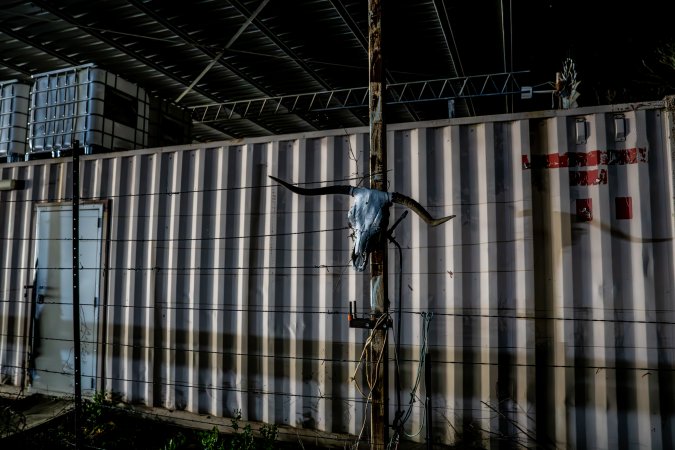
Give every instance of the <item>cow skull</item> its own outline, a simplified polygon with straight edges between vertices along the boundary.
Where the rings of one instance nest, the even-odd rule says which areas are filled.
[[[332,194],[351,195],[356,200],[348,212],[348,219],[350,227],[354,230],[354,245],[351,257],[353,267],[359,271],[363,271],[367,264],[369,255],[386,236],[389,219],[389,207],[394,203],[404,205],[420,216],[424,221],[432,226],[437,226],[455,217],[455,215],[435,219],[416,201],[402,194],[346,185],[338,185],[315,188],[302,188],[288,183],[280,179],[270,175],[272,179],[297,194],[304,195],[317,195]]]

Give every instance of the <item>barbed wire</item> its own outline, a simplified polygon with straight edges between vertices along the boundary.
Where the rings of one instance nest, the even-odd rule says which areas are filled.
[[[675,325],[675,320],[668,320],[663,318],[645,319],[632,318],[565,316],[550,315],[551,311],[558,308],[542,308],[498,307],[496,312],[475,312],[481,308],[470,307],[464,309],[474,312],[459,311],[449,312],[443,307],[426,307],[424,311],[417,309],[411,309],[405,308],[400,311],[395,308],[390,309],[391,314],[397,314],[422,315],[432,311],[435,316],[445,317],[506,320],[549,321],[587,322],[633,324],[640,325]],[[99,302],[95,303],[79,302],[80,306],[114,309],[122,309],[203,312],[244,312],[258,314],[298,314],[347,315],[349,310],[347,306],[342,306],[343,300],[339,298],[340,305],[335,305],[327,309],[318,309],[322,307],[305,306],[301,308],[282,307],[266,308],[259,305],[252,305],[245,307],[235,303],[226,303],[216,306],[211,302],[203,302],[197,301],[191,302],[179,301],[171,302],[154,300],[151,304],[134,304]],[[606,315],[619,314],[642,314],[660,317],[668,313],[674,313],[675,309],[593,308],[581,306],[560,307],[572,311],[582,311],[589,316],[595,311],[599,311]],[[0,304],[32,306],[35,301],[31,299],[20,299],[14,300],[0,299]],[[61,301],[42,301],[42,305],[72,306],[73,302]],[[515,314],[511,311],[517,311],[525,308],[530,314]],[[370,310],[363,307],[362,313]],[[368,286],[361,286],[365,291]],[[23,293],[25,289],[16,290]],[[266,303],[274,303],[273,299]]]

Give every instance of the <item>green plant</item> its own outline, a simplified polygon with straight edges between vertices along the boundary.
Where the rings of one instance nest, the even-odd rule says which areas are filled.
[[[215,426],[209,431],[205,431],[199,432],[198,436],[201,447],[204,450],[224,450],[224,442],[221,440],[220,435],[218,428]]]
[[[177,435],[170,438],[168,442],[164,445],[163,450],[176,450],[185,444],[187,440],[185,436],[180,431]]]
[[[234,415],[231,419],[231,423],[235,434],[238,433],[239,426],[239,422],[242,418],[241,411],[239,408],[238,410],[234,410]]]
[[[265,450],[273,450],[275,447],[275,442],[278,437],[278,429],[277,425],[271,424],[273,425],[263,424],[260,429],[260,433],[262,437],[262,448]]]
[[[83,404],[83,413],[84,419],[92,425],[97,423],[102,417],[104,413],[105,408],[110,405],[106,398],[105,393],[101,392],[96,392],[90,400],[86,400]]]
[[[102,392],[96,392],[91,399],[83,401],[81,410],[82,414],[82,428],[88,440],[94,440],[98,439],[103,435],[108,435],[114,432],[117,428],[115,423],[106,419],[112,402],[106,398],[106,394]]]
[[[242,433],[239,433],[239,421],[242,419],[241,410],[234,410],[234,417],[230,420],[235,433],[230,443],[230,450],[254,450],[255,446],[252,429],[249,423],[243,427]]]
[[[15,411],[8,405],[6,406],[0,406],[0,438],[20,432],[26,427],[26,418],[24,414]]]

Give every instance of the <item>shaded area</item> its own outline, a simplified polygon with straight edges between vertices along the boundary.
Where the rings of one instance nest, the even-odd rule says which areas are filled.
[[[57,421],[73,410],[73,402],[67,399],[57,398],[37,394],[26,397],[14,398],[0,396],[0,439],[13,437],[30,434],[36,428],[48,424],[53,421]]]
[[[300,436],[292,440],[281,441],[278,426],[241,421],[241,414],[236,411],[233,418],[229,419],[229,425],[207,420],[214,418],[188,414],[172,417],[172,412],[165,410],[163,414],[135,408],[107,398],[99,393],[83,403],[82,422],[84,448],[131,449],[158,449],[231,448],[292,449],[300,447],[312,450],[327,447],[301,440]],[[14,398],[0,397],[0,448],[57,449],[69,449],[75,446],[74,410],[72,400],[35,394],[27,397]]]

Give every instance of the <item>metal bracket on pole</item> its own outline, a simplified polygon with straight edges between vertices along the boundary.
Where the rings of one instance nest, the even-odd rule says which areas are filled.
[[[382,320],[369,318],[365,318],[357,317],[356,308],[356,301],[354,301],[349,303],[349,311],[348,320],[350,328],[375,329],[382,330],[386,330],[392,327],[393,324],[391,319],[386,320]]]

